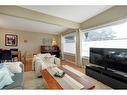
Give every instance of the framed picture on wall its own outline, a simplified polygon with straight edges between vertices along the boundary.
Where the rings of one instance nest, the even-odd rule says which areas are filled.
[[[17,46],[18,42],[18,35],[9,34],[5,34],[5,46]]]
[[[50,38],[42,38],[42,45],[50,45],[48,46],[52,45],[52,39]]]

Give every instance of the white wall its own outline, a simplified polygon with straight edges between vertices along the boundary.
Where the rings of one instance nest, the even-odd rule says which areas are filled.
[[[39,53],[40,51],[40,47],[42,44],[42,39],[44,38],[48,38],[55,39],[58,43],[58,36],[56,35],[47,34],[43,33],[31,32],[19,31],[7,29],[4,29],[0,28],[0,48],[7,49],[14,48],[18,48],[22,53],[23,54],[25,52],[27,52],[28,55],[30,55],[34,53]],[[5,46],[5,34],[14,34],[18,35],[18,45],[17,47]],[[27,43],[24,42],[24,40],[27,40]]]

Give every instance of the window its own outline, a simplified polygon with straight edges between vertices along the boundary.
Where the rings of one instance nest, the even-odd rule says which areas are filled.
[[[65,43],[74,43],[75,42],[74,37],[75,36],[68,36],[66,37],[65,38]]]
[[[70,33],[72,34],[65,35],[63,41],[64,41],[63,44],[64,42],[63,47],[64,52],[69,53],[75,54],[76,50],[75,51],[76,47],[75,38],[75,34],[73,33],[74,34]]]
[[[82,37],[82,56],[86,56],[89,57],[89,51],[90,47],[94,47],[107,48],[127,48],[127,22],[125,23],[124,23],[116,25],[106,27],[102,28],[89,31],[85,32],[83,32]]]

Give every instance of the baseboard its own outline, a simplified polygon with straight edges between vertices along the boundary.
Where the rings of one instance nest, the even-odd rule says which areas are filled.
[[[68,62],[76,65],[75,62],[71,61],[67,59],[63,59]]]

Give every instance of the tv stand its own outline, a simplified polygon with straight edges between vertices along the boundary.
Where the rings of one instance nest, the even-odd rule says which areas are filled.
[[[124,73],[116,70],[110,69],[109,68],[105,69],[104,67],[96,65],[90,64],[91,65],[86,65],[86,73],[87,75],[92,77],[98,80],[99,81],[100,81],[105,84],[115,89],[127,89],[127,73]]]

